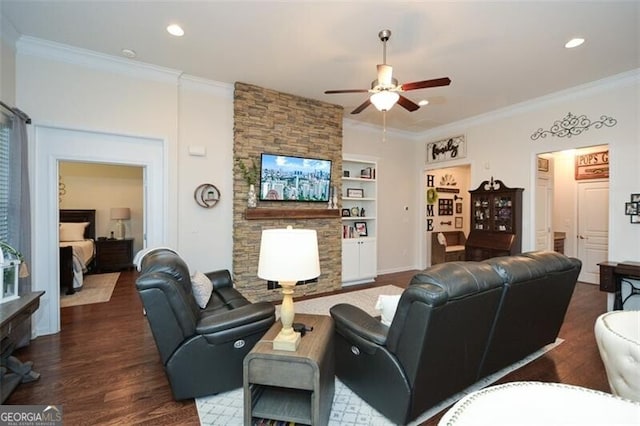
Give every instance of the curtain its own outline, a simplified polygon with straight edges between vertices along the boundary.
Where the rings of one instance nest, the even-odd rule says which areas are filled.
[[[9,161],[9,180],[10,184],[9,197],[9,228],[8,243],[22,253],[27,265],[31,267],[31,219],[30,196],[28,169],[28,139],[26,126],[31,120],[26,114],[17,108],[12,108],[14,119],[10,138]],[[31,291],[31,276],[19,279],[19,294],[24,294]]]

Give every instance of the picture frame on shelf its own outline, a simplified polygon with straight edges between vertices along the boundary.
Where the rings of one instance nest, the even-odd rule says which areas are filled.
[[[341,216],[344,217],[349,217],[351,216],[350,211],[351,210],[347,208],[343,208],[342,210],[341,208]]]
[[[358,188],[347,188],[347,197],[350,198],[364,198],[364,189]]]
[[[371,179],[372,177],[372,169],[371,167],[367,167],[363,169],[361,169],[360,177],[366,179]]]
[[[351,216],[357,217],[360,216],[360,210],[359,208],[354,206],[354,207],[351,208]]]
[[[365,222],[354,222],[354,226],[356,233],[359,237],[364,237],[368,236],[367,223]]]

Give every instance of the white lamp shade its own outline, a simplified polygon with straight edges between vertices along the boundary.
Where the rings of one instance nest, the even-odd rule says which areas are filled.
[[[317,239],[317,234],[315,230],[301,229],[293,229],[289,227],[285,229],[271,229],[262,231],[258,270],[258,277],[269,281],[288,282],[294,282],[316,278],[320,275],[320,269]]]
[[[130,218],[130,208],[123,207],[121,208],[111,208],[110,212],[110,216],[112,220],[129,220]]]
[[[399,93],[390,91],[385,90],[378,92],[371,95],[370,100],[379,111],[387,111],[391,109],[399,99]]]

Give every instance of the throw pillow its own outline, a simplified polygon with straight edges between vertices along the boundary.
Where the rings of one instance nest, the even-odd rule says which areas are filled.
[[[385,325],[390,326],[395,314],[401,295],[380,295],[374,308],[381,311],[381,322]]]
[[[192,291],[195,299],[198,305],[203,309],[206,307],[209,300],[212,294],[213,290],[213,285],[207,276],[203,272],[196,271],[191,277],[192,287]]]
[[[59,224],[59,239],[61,242],[80,241],[85,240],[84,235],[85,229],[89,224],[89,222],[66,222]]]
[[[446,247],[447,246],[447,242],[446,238],[442,232],[441,232],[437,234],[437,239],[439,243],[440,244]]]

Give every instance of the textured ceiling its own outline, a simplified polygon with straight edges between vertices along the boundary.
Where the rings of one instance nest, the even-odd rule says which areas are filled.
[[[378,125],[382,125],[382,114],[371,106],[359,115],[348,114],[366,99],[366,94],[324,95],[326,89],[367,89],[376,77],[376,64],[382,63],[382,45],[377,35],[382,28],[392,30],[386,58],[400,83],[443,77],[451,77],[451,86],[407,92],[406,96],[416,102],[426,98],[431,104],[411,113],[396,105],[388,114],[386,126],[412,132],[419,132],[640,67],[640,1],[578,1],[427,2],[311,1],[286,2],[264,1],[58,1],[0,0],[0,14],[18,33],[118,56],[123,48],[135,49],[138,61],[176,69],[191,75],[230,84],[240,81],[288,93],[342,105],[348,118]],[[184,27],[186,34],[180,38],[170,37],[165,30],[166,25],[176,22]],[[586,38],[585,44],[575,49],[564,49],[564,42],[575,36]]]

